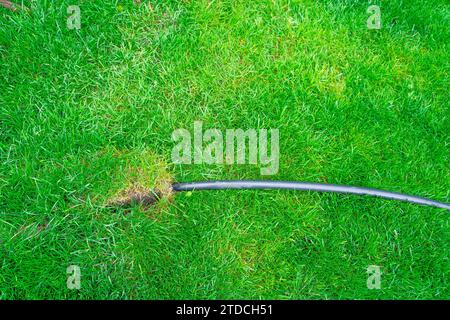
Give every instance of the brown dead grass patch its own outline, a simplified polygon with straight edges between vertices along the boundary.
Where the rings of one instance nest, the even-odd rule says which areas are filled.
[[[121,150],[114,150],[113,156],[118,159],[118,167],[111,173],[113,176],[113,184],[105,199],[106,206],[111,207],[120,207],[127,208],[138,204],[143,210],[147,210],[161,200],[165,203],[169,203],[172,198],[172,178],[167,169],[167,164],[159,157],[148,150],[139,151]]]

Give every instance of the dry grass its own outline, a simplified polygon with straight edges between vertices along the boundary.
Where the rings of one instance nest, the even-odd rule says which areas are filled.
[[[158,201],[162,199],[171,200],[172,196],[172,178],[170,174],[167,170],[167,166],[165,162],[149,150],[145,150],[138,152],[127,150],[114,150],[114,155],[118,160],[119,166],[111,173],[113,177],[113,187],[108,193],[105,202],[108,207],[122,207],[127,208],[136,205],[140,205],[143,210],[147,210]]]

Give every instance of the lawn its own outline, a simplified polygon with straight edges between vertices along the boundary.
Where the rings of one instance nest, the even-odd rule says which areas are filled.
[[[327,0],[214,0],[143,1],[139,6],[130,1],[36,1],[29,12],[0,10],[0,299],[438,299],[449,299],[449,211],[370,197],[308,192],[255,190],[202,191],[166,195],[154,206],[110,207],[109,203],[129,186],[138,183],[146,188],[166,186],[169,182],[224,179],[293,180],[362,186],[409,193],[449,203],[449,66],[450,6],[446,0],[393,0],[387,1]],[[183,127],[192,132],[194,121],[202,121],[204,128],[278,129],[280,134],[279,170],[276,175],[262,176],[258,165],[201,164],[183,165],[172,163],[173,131]],[[382,27],[378,31],[367,28],[369,4],[381,6]],[[81,288],[73,291],[66,286],[68,266],[80,266]],[[67,29],[68,5],[80,6],[81,29]],[[381,267],[381,289],[368,289],[368,265]]]

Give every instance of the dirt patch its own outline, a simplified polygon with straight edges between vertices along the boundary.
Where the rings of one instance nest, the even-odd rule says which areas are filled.
[[[157,204],[161,204],[170,202],[173,193],[172,186],[172,178],[167,169],[166,163],[159,157],[147,150],[140,151],[120,150],[114,150],[111,155],[117,161],[110,172],[111,180],[110,188],[106,195],[105,203],[107,207],[128,208],[138,205],[145,211]]]
[[[20,10],[29,11],[29,8],[24,6],[23,4],[16,4],[10,1],[6,0],[0,0],[0,7],[3,7],[12,11],[16,11]]]
[[[143,209],[147,210],[153,205],[157,203],[160,199],[165,198],[170,199],[172,194],[172,189],[166,188],[167,189],[162,191],[159,189],[152,189],[137,185],[133,185],[133,186],[125,190],[121,191],[117,197],[112,199],[108,204],[108,206],[113,207],[122,207],[126,208],[130,207],[134,205],[140,205]]]

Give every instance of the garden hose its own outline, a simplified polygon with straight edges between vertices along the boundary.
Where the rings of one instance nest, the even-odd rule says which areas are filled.
[[[279,189],[324,192],[348,194],[365,195],[406,202],[450,210],[450,204],[421,197],[375,189],[369,188],[339,185],[290,181],[251,180],[245,180],[241,181],[237,180],[220,180],[218,181],[192,182],[182,183],[174,183],[172,186],[173,190],[179,192],[185,191],[206,190],[242,189]]]

